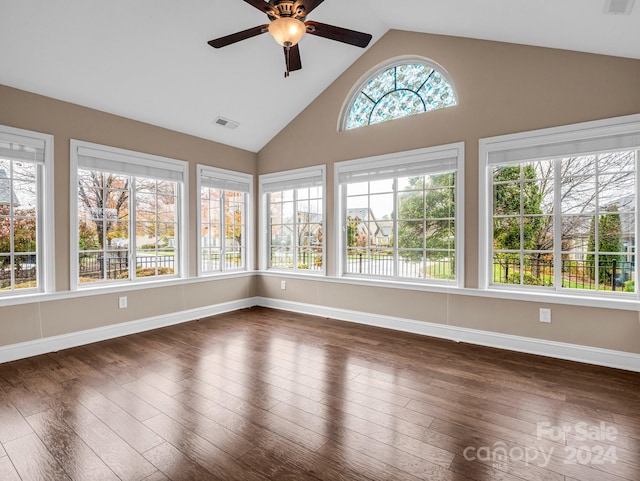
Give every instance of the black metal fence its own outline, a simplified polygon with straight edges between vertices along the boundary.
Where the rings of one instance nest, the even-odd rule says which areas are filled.
[[[105,279],[115,279],[127,277],[129,272],[129,259],[127,251],[118,251],[116,252],[108,252],[106,256],[102,253],[81,253],[79,261],[79,275],[82,279],[94,281]],[[136,255],[135,259],[137,271],[148,269],[168,269],[172,271],[175,269],[175,255]]]
[[[321,248],[313,247],[298,248],[297,250],[287,246],[280,246],[278,247],[272,247],[270,266],[276,268],[290,268],[294,267],[294,257],[297,252],[297,260],[296,264],[298,269],[321,270],[323,265],[323,257]]]
[[[11,256],[0,256],[0,290],[5,289],[10,289],[13,275],[14,288],[34,287],[37,280],[36,261],[36,254],[27,254],[23,255],[16,255],[11,261]]]
[[[580,289],[595,290],[598,284],[598,289],[616,291],[635,291],[632,283],[635,279],[635,267],[634,262],[615,259],[609,260],[605,258],[597,262],[593,260],[581,260],[563,259],[561,266],[562,287]],[[554,260],[548,258],[526,257],[521,266],[519,258],[505,257],[503,258],[494,258],[493,269],[493,282],[500,284],[512,284],[550,286],[554,286]]]
[[[202,253],[202,267],[204,271],[219,271],[221,268],[225,270],[238,269],[244,267],[244,256],[242,250],[228,251],[223,255],[219,252],[205,252]]]
[[[370,252],[359,252],[354,250],[347,253],[346,272],[350,274],[360,274],[376,276],[414,278],[452,279],[454,275],[454,264],[451,258],[444,254],[427,259],[399,255],[397,262],[393,255],[387,251],[382,253]]]

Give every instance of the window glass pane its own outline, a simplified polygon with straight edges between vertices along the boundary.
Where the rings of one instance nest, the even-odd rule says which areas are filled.
[[[418,91],[425,81],[434,70],[430,67],[423,64],[406,64],[400,65],[396,68],[396,87],[402,89],[408,89],[414,91]]]
[[[323,235],[322,228],[324,220],[323,203],[323,186],[301,187],[295,187],[297,181],[291,181],[291,189],[269,193],[264,197],[269,201],[268,218],[270,233],[267,267],[272,268],[311,271],[319,271],[323,269]],[[301,177],[299,182],[304,185],[305,179]]]
[[[353,100],[345,116],[345,125],[346,130],[417,114],[434,109],[443,108],[456,105],[456,95],[450,82],[445,77],[443,73],[426,64],[414,62],[415,63],[399,63],[380,72],[363,82]]]
[[[345,240],[347,251],[345,273],[410,279],[455,280],[454,252],[455,248],[455,172],[440,174],[393,178],[369,183],[368,195],[347,196]],[[359,193],[365,191],[360,183]],[[351,185],[347,185],[349,193]]]
[[[597,176],[569,176],[562,179],[561,199],[562,203],[561,207],[563,213],[569,214],[596,213],[596,198],[597,200],[596,190]]]
[[[358,183],[348,184],[346,188],[348,196],[365,195],[369,193],[369,182],[360,182]]]
[[[521,267],[522,263],[522,256],[518,253],[508,252],[500,252],[494,253],[493,260],[493,282],[497,284],[522,284],[522,271]]]
[[[243,245],[245,232],[245,193],[202,187],[201,216],[201,244],[203,248],[201,252],[201,268],[203,272],[223,271],[244,268],[245,249]],[[277,202],[282,198],[281,193],[276,193],[273,197]],[[276,210],[280,210],[281,204],[277,204]]]
[[[36,253],[36,248],[37,237],[36,234],[36,221],[35,216],[31,218],[14,218],[13,230],[14,252],[19,253]]]
[[[635,292],[636,152],[625,151],[561,158],[512,166],[492,168],[493,192],[493,245],[494,251],[493,284],[513,284],[608,292]],[[554,237],[556,224],[561,235],[559,251],[561,258],[556,258]],[[517,196],[519,200],[520,212],[515,209]],[[555,172],[561,172],[561,178],[554,178]],[[554,285],[557,278],[561,279],[561,285]],[[520,177],[516,180],[516,170]],[[556,198],[556,188],[560,193]]]
[[[4,291],[8,291],[12,289],[12,274],[14,271],[12,267],[12,259],[10,255],[7,255],[0,252],[0,292]]]
[[[521,221],[520,217],[498,217],[493,219],[493,246],[495,250],[519,250],[521,246]]]
[[[425,278],[431,279],[452,280],[455,278],[455,254],[453,250],[428,250],[426,254],[425,263]]]
[[[0,217],[0,254],[7,254],[11,252],[12,226],[11,219],[12,218],[8,217],[9,211],[7,206],[0,206],[0,213],[5,214]]]
[[[23,255],[16,255],[14,258],[15,289],[28,289],[37,287],[37,269],[36,271],[37,263],[37,255],[35,254]]]

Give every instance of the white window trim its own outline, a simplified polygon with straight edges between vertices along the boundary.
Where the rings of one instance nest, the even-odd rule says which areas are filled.
[[[254,249],[253,244],[254,234],[253,229],[254,179],[254,175],[198,164],[197,167],[196,186],[197,198],[197,237],[197,277],[209,277],[227,275],[231,273],[249,271],[253,270],[254,260]],[[202,240],[201,231],[202,227],[201,204],[201,196],[202,176],[221,178],[219,179],[249,184],[249,190],[245,204],[245,232],[244,239],[245,265],[244,269],[224,270],[213,272],[202,270],[201,254],[202,248]]]
[[[343,104],[338,117],[338,121],[337,130],[347,132],[347,125],[350,109],[355,99],[363,89],[365,84],[388,69],[399,65],[415,63],[427,65],[440,73],[451,87],[454,92],[457,106],[459,103],[459,96],[451,75],[442,65],[426,57],[414,55],[403,55],[391,58],[379,64],[368,70],[365,74],[361,76],[351,89]]]
[[[100,289],[108,289],[114,285],[141,284],[163,280],[156,277],[123,280],[122,282],[92,283],[86,285],[80,285],[78,278],[79,263],[78,258],[78,164],[79,152],[84,149],[98,151],[108,159],[152,167],[157,164],[182,174],[183,179],[177,197],[177,203],[179,250],[177,257],[178,269],[174,276],[166,276],[167,280],[183,279],[187,277],[189,253],[188,245],[189,207],[189,166],[188,162],[124,149],[71,139],[70,144],[70,280],[71,290]]]
[[[22,296],[31,296],[55,293],[55,227],[54,164],[54,135],[0,125],[0,136],[13,137],[16,142],[28,145],[35,143],[36,145],[44,143],[44,164],[42,168],[43,175],[41,181],[42,185],[38,187],[40,191],[38,209],[39,215],[37,220],[41,231],[38,236],[38,274],[39,286],[38,291],[19,292],[13,291],[11,295],[0,296],[3,299],[11,299]]]
[[[263,271],[274,271],[298,275],[309,276],[325,276],[327,271],[326,226],[326,199],[327,195],[326,182],[326,165],[317,165],[319,166],[308,167],[273,173],[260,175],[259,178],[259,232],[261,233],[259,241],[259,269]],[[301,184],[307,178],[320,176],[322,177],[322,204],[323,212],[322,227],[323,237],[322,244],[323,262],[322,269],[317,271],[297,269],[289,269],[269,267],[270,231],[270,225],[268,207],[268,203],[266,199],[265,185],[270,183],[281,182],[289,182],[294,184],[299,180]]]
[[[465,145],[463,141],[455,143],[377,156],[334,163],[334,191],[335,195],[334,210],[335,237],[334,242],[336,248],[335,271],[338,278],[387,281],[402,284],[412,284],[464,288],[464,251],[464,213]],[[456,158],[455,215],[456,237],[456,278],[454,282],[425,279],[394,278],[378,277],[361,277],[353,274],[347,275],[343,272],[346,265],[346,249],[344,236],[346,221],[345,217],[346,193],[340,182],[340,173],[358,170],[365,166],[386,166],[391,167],[399,165],[415,163],[419,161],[430,162],[436,162],[442,158]]]
[[[492,285],[490,279],[492,268],[492,242],[489,238],[493,216],[490,210],[492,203],[491,179],[489,173],[489,156],[497,152],[505,152],[520,149],[524,152],[531,153],[531,160],[544,157],[535,157],[536,150],[543,152],[543,147],[554,144],[558,145],[569,142],[589,141],[627,134],[635,139],[640,147],[640,114],[632,115],[574,124],[480,139],[479,144],[479,195],[478,284],[478,288],[482,290],[513,292],[518,299],[531,300],[537,295],[547,293],[555,297],[574,298],[593,298],[614,300],[616,297],[628,300],[633,296],[629,294],[613,293],[595,293],[589,290],[582,291],[577,289],[559,289],[545,290],[513,285],[503,286]],[[636,202],[640,198],[639,185],[636,181]],[[636,259],[636,278],[638,279],[640,264]],[[636,239],[639,238],[640,227],[636,221]],[[640,297],[640,290],[635,294]]]

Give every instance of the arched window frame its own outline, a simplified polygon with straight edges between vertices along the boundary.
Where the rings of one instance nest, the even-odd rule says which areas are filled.
[[[381,123],[385,121],[364,124],[358,127],[347,128],[348,120],[355,101],[358,96],[365,88],[368,83],[389,69],[403,65],[414,64],[422,64],[432,69],[440,74],[445,80],[453,92],[455,101],[452,105],[435,109],[426,110],[419,113],[426,113],[443,108],[451,107],[458,104],[458,94],[451,76],[446,69],[436,62],[427,58],[418,56],[404,56],[400,57],[395,57],[372,69],[362,76],[351,91],[346,100],[341,111],[338,128],[341,131],[352,130],[377,123]],[[386,93],[376,104],[376,105],[385,97],[394,92],[404,90],[395,88]],[[406,116],[389,118],[388,120],[393,120],[406,117]],[[375,105],[371,112],[373,113],[375,109]],[[418,114],[411,114],[407,116],[417,115]],[[420,97],[423,102],[424,98]]]

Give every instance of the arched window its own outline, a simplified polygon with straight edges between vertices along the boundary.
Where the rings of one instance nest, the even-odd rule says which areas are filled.
[[[444,69],[436,64],[425,60],[404,60],[378,70],[371,76],[365,79],[355,91],[343,118],[342,130],[348,130],[368,125],[426,112],[437,109],[455,106],[457,102],[456,92],[448,75]]]

